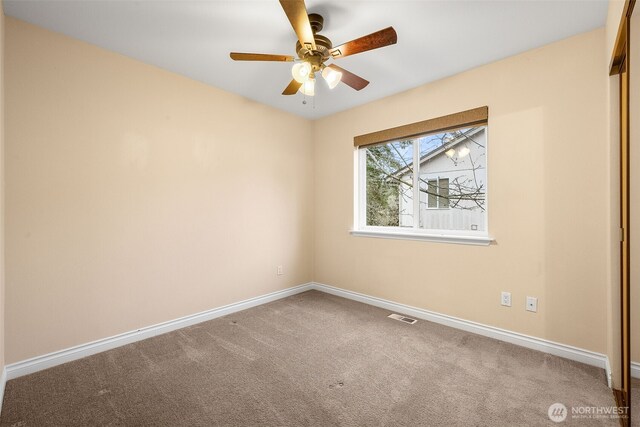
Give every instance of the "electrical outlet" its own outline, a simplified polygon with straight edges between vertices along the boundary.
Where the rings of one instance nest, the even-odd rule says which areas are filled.
[[[283,272],[283,266],[279,265],[278,267],[277,265],[277,275],[281,275],[285,274]]]
[[[537,298],[535,297],[531,297],[527,296],[526,301],[526,310],[529,311],[533,312],[537,312]]]
[[[501,295],[501,305],[510,307],[511,305],[511,293],[509,292],[502,292]]]

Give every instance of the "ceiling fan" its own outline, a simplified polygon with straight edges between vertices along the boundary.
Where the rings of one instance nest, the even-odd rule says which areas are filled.
[[[354,89],[359,91],[368,85],[368,81],[334,64],[326,65],[325,62],[330,59],[337,59],[394,44],[397,42],[397,35],[392,26],[387,28],[334,47],[331,40],[318,33],[323,29],[324,19],[320,14],[308,14],[303,0],[280,0],[281,5],[291,24],[298,38],[296,45],[297,58],[287,55],[230,52],[231,59],[238,61],[263,61],[294,62],[292,69],[293,80],[283,91],[282,95],[295,95],[298,91],[309,96],[315,96],[315,74],[319,71],[332,90],[341,81]]]

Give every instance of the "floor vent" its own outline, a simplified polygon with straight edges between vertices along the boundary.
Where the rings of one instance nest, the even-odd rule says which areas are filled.
[[[410,324],[414,324],[418,321],[415,319],[407,317],[397,314],[391,314],[387,317],[397,320]]]

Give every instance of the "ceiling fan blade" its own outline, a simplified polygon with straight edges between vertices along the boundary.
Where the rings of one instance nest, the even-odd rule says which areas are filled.
[[[356,54],[394,44],[397,42],[397,35],[392,26],[387,28],[340,45],[331,49],[330,53],[334,59],[340,58]]]
[[[238,61],[268,61],[291,62],[294,60],[293,56],[283,55],[267,54],[249,53],[245,53],[231,52],[230,55],[231,59]]]
[[[299,82],[294,79],[290,83],[285,89],[282,93],[282,95],[292,95],[296,94],[299,89],[302,85],[303,84]]]
[[[350,72],[334,64],[332,64],[327,67],[333,69],[338,72],[342,73],[341,81],[354,89],[358,91],[366,87],[370,82]]]
[[[280,0],[280,3],[292,26],[302,46],[310,48],[314,50],[316,49],[315,41],[311,25],[308,16],[305,4],[303,0]]]

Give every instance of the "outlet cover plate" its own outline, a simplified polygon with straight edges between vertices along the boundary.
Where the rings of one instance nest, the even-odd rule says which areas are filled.
[[[502,292],[501,295],[501,305],[510,307],[512,305],[511,302],[511,293],[509,292]]]

